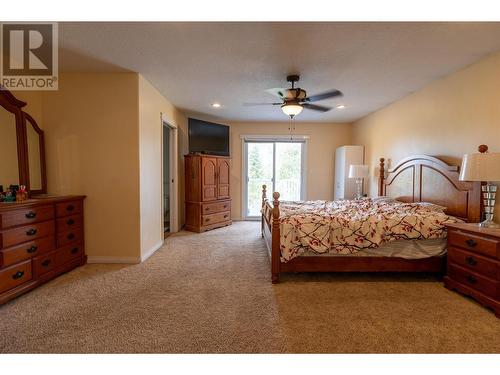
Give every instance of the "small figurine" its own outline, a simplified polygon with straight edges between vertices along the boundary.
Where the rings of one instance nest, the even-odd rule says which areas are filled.
[[[28,194],[26,190],[26,186],[24,185],[20,185],[19,190],[15,193],[16,199],[17,202],[23,201],[28,199]]]

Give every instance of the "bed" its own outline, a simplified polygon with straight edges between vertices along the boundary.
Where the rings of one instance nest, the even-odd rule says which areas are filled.
[[[278,284],[280,274],[291,272],[441,272],[445,265],[445,250],[442,237],[440,244],[436,235],[424,240],[419,239],[408,241],[412,236],[401,236],[398,240],[384,243],[379,247],[375,244],[357,252],[350,252],[348,246],[345,251],[341,246],[337,253],[326,252],[320,255],[317,248],[302,249],[299,254],[287,250],[290,245],[287,240],[289,217],[286,211],[294,210],[294,205],[305,212],[314,211],[315,207],[301,207],[313,203],[303,202],[291,202],[280,209],[279,193],[274,191],[272,200],[267,198],[266,187],[263,185],[261,230],[271,258],[271,281]],[[441,206],[443,215],[430,230],[444,231],[446,223],[455,221],[478,222],[481,216],[480,183],[472,183],[460,181],[458,167],[449,165],[436,157],[424,155],[415,155],[402,160],[394,167],[385,172],[385,159],[380,159],[378,195],[395,201],[394,206],[406,210],[420,210],[420,206],[425,208],[426,204],[416,202],[424,202]],[[324,205],[323,209],[331,210],[331,218],[337,220],[345,220],[349,215],[339,218],[338,213],[347,210],[356,213],[357,205],[365,205],[368,210],[378,210],[386,206],[379,201],[385,198],[368,199],[346,202],[317,202],[313,204]],[[408,256],[416,251],[420,256]]]

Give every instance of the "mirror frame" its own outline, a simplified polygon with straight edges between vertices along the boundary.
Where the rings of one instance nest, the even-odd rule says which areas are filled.
[[[0,106],[15,115],[16,121],[17,151],[19,174],[19,185],[26,185],[27,191],[31,194],[45,194],[47,191],[46,167],[45,154],[44,133],[33,118],[27,113],[22,110],[27,104],[26,102],[19,100],[9,91],[0,86]],[[42,189],[30,190],[28,153],[27,134],[27,126],[32,126],[39,136],[40,146],[40,159],[41,175]]]

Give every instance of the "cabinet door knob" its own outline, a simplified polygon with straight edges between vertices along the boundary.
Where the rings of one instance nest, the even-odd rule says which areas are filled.
[[[12,276],[13,279],[16,280],[22,278],[24,275],[24,271],[19,271],[17,272],[13,275]]]
[[[47,259],[41,263],[42,266],[47,267],[51,262],[51,260],[49,259]]]
[[[75,234],[74,233],[70,233],[67,235],[67,239],[70,240],[74,239],[75,238]]]
[[[74,205],[68,205],[66,208],[67,211],[73,211],[75,207]]]
[[[473,266],[477,264],[477,260],[473,257],[471,256],[469,256],[465,258],[466,262],[470,265],[474,265]]]
[[[35,235],[37,232],[37,230],[32,228],[30,229],[26,232],[26,235],[31,236]]]
[[[35,218],[37,214],[36,213],[36,212],[31,211],[25,214],[25,216],[26,218],[30,219]]]
[[[474,247],[478,244],[477,243],[476,241],[472,239],[469,239],[464,242],[470,247]]]
[[[28,254],[29,253],[33,253],[37,251],[38,247],[35,245],[33,245],[27,249]]]
[[[74,248],[71,250],[71,254],[76,254],[77,253],[79,249],[78,248]]]
[[[68,224],[66,225],[72,225],[76,222],[74,220],[70,218],[71,219],[68,219],[66,223]]]

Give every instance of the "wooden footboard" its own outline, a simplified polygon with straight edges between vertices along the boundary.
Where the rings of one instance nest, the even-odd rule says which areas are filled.
[[[266,185],[262,185],[262,217],[261,222],[262,236],[265,240],[271,261],[271,265],[272,283],[279,283],[280,265],[281,265],[280,258],[280,230],[279,219],[280,215],[279,208],[279,199],[280,195],[277,191],[273,193],[273,200],[272,204],[267,198],[266,189]]]

